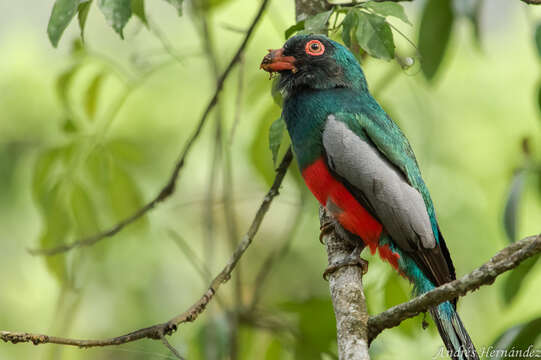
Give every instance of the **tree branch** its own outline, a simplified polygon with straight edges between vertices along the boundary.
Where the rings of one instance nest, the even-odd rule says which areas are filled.
[[[541,252],[541,234],[526,238],[510,245],[499,252],[486,263],[477,269],[459,279],[443,285],[408,302],[392,307],[384,312],[372,317],[368,321],[369,330],[368,338],[371,342],[379,333],[385,329],[397,326],[404,320],[426,311],[432,307],[460,296],[464,296],[467,292],[475,290],[484,285],[492,284],[499,275],[518,266],[523,261]]]
[[[368,338],[368,315],[362,281],[362,269],[357,266],[346,266],[336,271],[329,276],[329,285],[336,319],[337,329],[338,354],[340,360],[370,360],[368,350],[369,345]],[[353,249],[352,243],[341,238],[334,231],[324,237],[328,258],[329,265],[335,264],[344,261],[351,253]],[[324,208],[320,206],[320,222],[322,226],[332,220]]]
[[[195,321],[200,314],[204,311],[222,284],[227,282],[240,259],[252,242],[274,198],[279,194],[279,190],[293,157],[290,147],[279,166],[273,184],[264,198],[247,232],[235,250],[226,266],[211,282],[208,289],[199,300],[183,313],[166,322],[134,331],[128,334],[112,338],[97,340],[85,340],[57,337],[40,334],[0,331],[0,339],[6,342],[17,343],[32,343],[36,345],[50,343],[81,347],[79,348],[99,347],[124,344],[145,338],[159,340],[163,342],[164,336],[173,334],[180,324]]]
[[[81,239],[69,244],[47,249],[32,249],[28,251],[33,255],[43,255],[50,256],[65,252],[77,247],[90,246],[105,238],[113,236],[119,232],[125,227],[133,223],[155,207],[159,203],[170,197],[174,192],[177,179],[191,149],[201,132],[211,111],[216,105],[225,81],[240,58],[247,45],[270,0],[262,0],[261,5],[254,19],[246,32],[244,38],[233,57],[217,82],[215,91],[195,129],[182,150],[178,160],[168,181],[157,196],[129,217],[121,221],[109,229],[94,235]]]

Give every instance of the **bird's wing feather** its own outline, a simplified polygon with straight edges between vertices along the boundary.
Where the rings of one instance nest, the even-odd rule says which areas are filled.
[[[392,151],[388,146],[396,146],[396,140],[391,144],[391,134],[379,131],[374,135],[375,131],[363,126],[358,118],[364,116],[341,113],[329,115],[323,133],[323,144],[330,169],[354,188],[352,193],[380,222],[398,246],[403,250],[413,255],[423,270],[437,285],[450,280],[450,261],[442,252],[436,237],[439,236],[439,231],[435,234],[431,218],[423,195],[412,182],[408,173],[408,165],[397,155],[389,156],[388,153],[396,154],[396,149]],[[413,164],[417,166],[415,159],[404,136],[400,133],[407,146],[400,151],[411,152]]]

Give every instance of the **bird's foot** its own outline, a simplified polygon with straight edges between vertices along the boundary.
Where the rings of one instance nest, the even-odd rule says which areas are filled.
[[[347,266],[360,266],[362,270],[362,275],[366,274],[368,270],[368,261],[360,257],[360,255],[355,249],[352,254],[351,254],[341,262],[335,264],[329,265],[326,269],[323,274],[323,279],[328,281],[328,276],[336,271],[341,268]]]
[[[330,221],[325,223],[320,227],[320,233],[319,240],[321,244],[324,244],[323,239],[323,237],[331,233],[335,229],[335,225],[334,222]]]

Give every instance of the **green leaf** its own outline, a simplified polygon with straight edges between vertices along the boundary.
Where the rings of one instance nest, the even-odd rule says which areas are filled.
[[[352,47],[352,32],[354,34],[358,24],[358,16],[356,10],[350,10],[346,15],[343,21],[342,26],[342,39],[347,47],[350,48]]]
[[[429,0],[425,6],[422,16],[420,28],[418,46],[421,57],[421,69],[424,75],[428,80],[432,80],[440,66],[447,49],[454,20],[454,17],[451,0]]]
[[[322,33],[326,32],[327,28],[327,23],[333,11],[332,9],[327,11],[320,13],[306,19],[305,18],[304,27],[308,32],[318,33]]]
[[[71,117],[68,117],[64,122],[63,127],[62,125],[62,130],[67,133],[73,133],[77,132],[77,128]]]
[[[537,91],[537,105],[538,107],[539,113],[541,116],[541,84],[540,84]]]
[[[284,134],[285,126],[285,121],[280,117],[274,121],[271,125],[269,131],[269,147],[271,151],[274,166],[276,167],[277,157]]]
[[[271,93],[273,99],[275,104],[279,106],[281,109],[283,102],[283,97],[279,87],[279,82],[280,78],[279,77],[275,77],[272,82]]]
[[[330,353],[332,344],[336,341],[336,326],[331,299],[326,298],[311,298],[307,300],[298,302],[289,302],[285,303],[280,307],[287,311],[296,314],[298,319],[298,333],[303,335],[297,339],[294,345],[295,354],[293,358],[297,360],[307,360],[320,359],[322,353]]]
[[[358,11],[358,26],[356,32],[356,38],[361,48],[374,57],[386,60],[391,60],[394,56],[395,47],[392,32],[390,26],[386,23],[385,18],[377,15],[369,14]]]
[[[538,54],[541,58],[541,23],[539,23],[536,28],[535,33],[535,41]]]
[[[124,40],[123,30],[132,15],[131,4],[131,0],[99,0],[98,5],[106,20],[120,36]]]
[[[144,2],[144,0],[131,0],[131,5],[132,13],[140,19],[143,24],[148,25],[145,9]]]
[[[399,19],[407,24],[412,25],[407,16],[401,4],[394,2],[389,1],[383,2],[375,2],[371,1],[363,4],[362,3],[362,7],[372,10],[375,13],[383,17],[391,16]]]
[[[56,86],[58,95],[64,107],[68,107],[69,103],[68,94],[68,89],[70,85],[72,78],[79,68],[79,65],[75,65],[70,68],[61,74],[57,79]]]
[[[91,82],[85,95],[84,104],[85,110],[87,115],[89,119],[93,120],[95,116],[99,94],[100,87],[105,77],[105,73],[101,72],[96,75]]]
[[[41,153],[37,159],[34,165],[32,179],[32,190],[35,201],[42,207],[46,207],[46,201],[47,195],[50,191],[52,186],[52,179],[58,165],[62,158],[63,148],[53,148]]]
[[[121,220],[131,215],[143,205],[142,197],[140,191],[132,177],[120,166],[113,162],[110,169],[110,182],[108,187],[109,193],[109,197],[115,220]],[[141,223],[140,219],[137,223]]]
[[[183,0],[164,0],[166,1],[170,4],[177,9],[178,15],[178,16],[182,16],[183,13],[182,8]]]
[[[515,175],[512,180],[510,187],[509,192],[505,206],[504,213],[504,225],[505,231],[510,242],[514,242],[516,240],[517,224],[517,214],[518,206],[521,195],[523,191],[526,174],[525,170],[519,170]]]
[[[286,40],[290,37],[295,33],[299,31],[304,30],[305,26],[305,21],[303,20],[291,26],[285,31],[284,35]]]
[[[509,276],[505,280],[502,290],[503,297],[506,304],[509,305],[519,293],[519,291],[524,281],[540,257],[541,256],[537,255],[526,260],[517,267],[510,272]]]
[[[40,237],[39,243],[41,248],[49,248],[58,246],[64,243],[67,236],[70,230],[69,214],[66,207],[62,192],[60,190],[60,183],[57,183],[50,192],[47,193],[42,204],[41,212],[43,216],[45,225]],[[65,282],[67,279],[67,270],[65,256],[61,254],[47,257],[45,259],[48,270],[56,277],[59,282]]]
[[[283,347],[281,343],[278,339],[273,339],[269,344],[265,352],[264,360],[271,360],[282,359],[284,354]]]
[[[75,225],[75,231],[78,237],[86,236],[94,233],[99,230],[99,226],[96,209],[87,191],[82,184],[77,182],[73,184],[70,196],[70,205]]]
[[[470,22],[473,27],[473,31],[472,33],[474,40],[475,45],[480,49],[481,47],[481,40],[482,42],[481,35],[481,25],[480,21],[481,13],[483,6],[482,7],[483,0],[474,0],[470,2],[465,2],[462,4],[466,8],[462,10],[465,16]]]
[[[79,4],[78,9],[78,19],[80,30],[81,38],[84,42],[84,31],[88,15],[92,2],[93,1],[84,1]]]
[[[273,121],[280,116],[280,109],[274,104],[270,103],[270,106],[265,110],[261,116],[261,120],[258,122],[258,126],[251,143],[249,152],[251,163],[254,167],[259,175],[261,175],[267,185],[272,184],[275,174],[275,170],[273,164],[269,161],[268,144],[269,129]]]
[[[53,6],[52,12],[49,21],[47,29],[48,36],[53,46],[57,47],[59,41],[63,33],[77,12],[80,0],[57,0]]]
[[[396,305],[409,301],[410,299],[408,292],[403,285],[403,279],[392,275],[385,284],[384,302],[386,309]],[[401,331],[408,335],[414,336],[415,332],[415,319],[411,318],[401,323],[399,327]]]
[[[536,358],[536,353],[538,350],[534,347],[537,340],[541,335],[541,316],[526,323],[514,326],[507,330],[498,337],[490,348],[495,349],[488,354],[491,355],[490,360],[527,359],[532,358]],[[502,352],[497,350],[507,350],[507,353]],[[517,353],[521,350],[521,354]],[[527,350],[529,354],[525,354]]]

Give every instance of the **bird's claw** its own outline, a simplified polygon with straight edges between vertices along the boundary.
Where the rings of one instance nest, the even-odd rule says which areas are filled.
[[[348,266],[360,266],[362,270],[362,274],[363,276],[367,273],[368,269],[368,261],[358,256],[356,258],[349,255],[349,257],[338,263],[330,265],[327,267],[323,274],[323,279],[327,281],[330,274],[331,274],[343,267]]]
[[[320,233],[319,240],[321,244],[324,244],[323,239],[323,237],[334,231],[335,227],[334,228],[335,224],[332,222],[327,222],[320,226]]]

